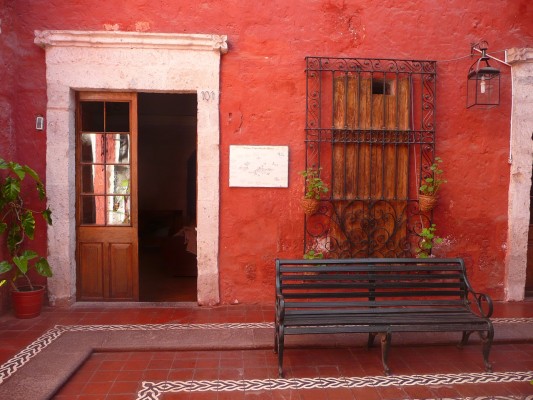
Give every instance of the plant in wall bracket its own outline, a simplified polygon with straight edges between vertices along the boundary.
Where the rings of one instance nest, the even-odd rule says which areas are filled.
[[[303,255],[303,258],[306,259],[310,260],[317,259],[322,259],[324,258],[324,254],[315,250],[311,249]]]
[[[425,212],[431,211],[434,208],[438,201],[438,197],[437,195],[441,185],[447,182],[442,176],[443,172],[440,165],[443,160],[439,157],[435,157],[433,164],[430,167],[430,171],[428,175],[422,178],[422,183],[419,189],[419,207],[420,211]]]
[[[309,168],[306,170],[299,173],[304,177],[305,183],[305,194],[303,199],[301,199],[301,205],[304,211],[308,216],[316,213],[319,207],[319,203],[322,195],[327,193],[329,190],[327,186],[320,177],[321,169]]]
[[[11,284],[13,305],[17,316],[24,318],[28,318],[39,315],[45,287],[34,285],[28,275],[33,270],[43,277],[52,277],[52,272],[47,259],[31,249],[30,241],[34,239],[36,224],[36,217],[40,216],[47,224],[52,225],[51,210],[45,205],[46,195],[43,183],[36,172],[28,166],[0,158],[0,240],[3,246],[2,253],[4,259],[0,261],[0,274],[12,273],[13,277],[9,280]],[[25,298],[31,297],[33,303],[40,299],[38,311],[26,309],[19,311],[17,307],[21,296]],[[39,206],[35,208],[29,206],[29,191],[32,187],[36,190],[39,201]],[[20,286],[16,285],[20,278],[24,279],[24,284]],[[0,284],[6,283],[5,278]]]
[[[431,226],[423,228],[419,235],[421,239],[419,243],[419,248],[416,249],[416,253],[417,258],[427,258],[431,257],[431,252],[434,245],[442,243],[443,239],[435,235],[436,229],[436,224],[431,224]]]

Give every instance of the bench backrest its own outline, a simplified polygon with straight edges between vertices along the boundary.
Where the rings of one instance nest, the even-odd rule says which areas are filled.
[[[276,260],[276,291],[284,297],[286,306],[306,306],[327,307],[332,305],[339,307],[368,306],[369,300],[373,306],[401,307],[408,306],[436,306],[451,307],[467,305],[467,293],[470,287],[466,277],[466,270],[462,259],[414,259],[376,259]]]

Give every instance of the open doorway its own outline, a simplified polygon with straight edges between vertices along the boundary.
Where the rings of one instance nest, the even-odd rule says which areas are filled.
[[[196,215],[196,188],[197,98],[196,94],[138,93],[138,163],[139,267],[139,300],[145,302],[156,302],[197,301]]]

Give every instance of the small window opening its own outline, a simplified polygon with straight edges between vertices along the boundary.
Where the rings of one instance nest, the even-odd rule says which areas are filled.
[[[372,94],[375,95],[392,95],[393,93],[392,94],[391,82],[386,80],[382,78],[373,78],[372,81]]]

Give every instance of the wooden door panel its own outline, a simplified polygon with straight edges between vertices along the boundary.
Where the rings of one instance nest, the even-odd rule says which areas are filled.
[[[102,243],[85,243],[81,242],[78,246],[78,276],[82,276],[85,278],[78,280],[78,292],[80,300],[91,301],[102,300],[104,291],[103,266],[104,251]]]
[[[110,243],[109,246],[110,272],[109,270],[110,290],[109,297],[115,300],[135,300],[134,290],[136,274],[133,268],[134,264],[133,259],[137,253],[131,243]]]
[[[77,119],[76,166],[78,264],[77,285],[78,289],[77,300],[123,301],[138,301],[138,227],[137,204],[137,97],[135,93],[78,93]]]

